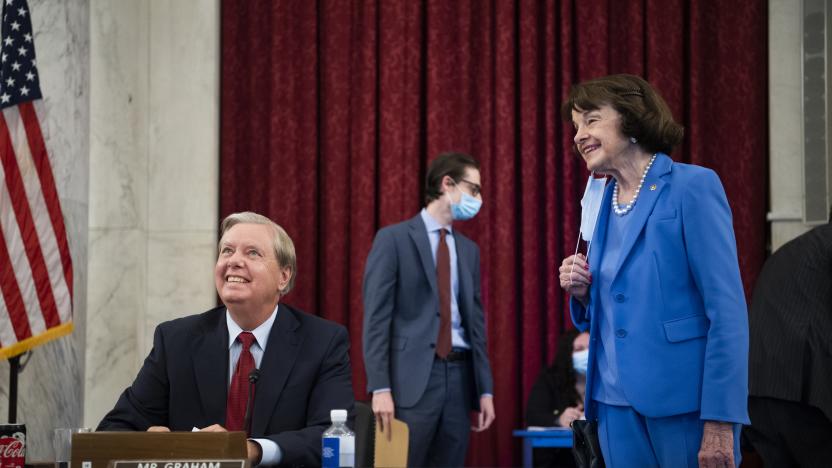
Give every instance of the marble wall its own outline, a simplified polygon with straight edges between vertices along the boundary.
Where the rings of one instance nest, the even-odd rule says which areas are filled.
[[[85,336],[86,320],[88,192],[89,112],[89,13],[87,0],[56,2],[49,0],[29,0],[29,13],[33,22],[34,37],[43,98],[37,108],[64,215],[73,262],[74,282],[74,333],[35,348],[27,365],[19,376],[18,421],[26,424],[30,449],[27,460],[51,459],[51,432],[55,426],[76,426],[82,423]],[[0,363],[0,421],[7,421],[9,368],[7,360]]]
[[[770,159],[769,177],[770,195],[771,246],[773,250],[810,228],[802,223],[803,214],[802,143],[802,65],[801,0],[769,0],[769,97]]]
[[[218,221],[219,97],[219,0],[158,0],[121,2],[90,0],[91,129],[90,156],[89,269],[90,276],[87,339],[84,423],[94,427],[114,404],[119,394],[131,383],[151,346],[154,327],[162,321],[203,311],[214,306],[213,269]]]
[[[804,193],[802,147],[803,143],[802,112],[802,0],[769,0],[769,95],[770,161],[769,174],[770,196],[771,246],[773,250],[813,227],[803,223],[803,199]],[[832,187],[830,187],[826,198],[832,201]],[[832,156],[827,155],[827,161],[832,164]],[[832,59],[828,54],[827,63]]]

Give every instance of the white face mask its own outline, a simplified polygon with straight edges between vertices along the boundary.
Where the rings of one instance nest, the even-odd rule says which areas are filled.
[[[573,368],[575,372],[581,375],[586,375],[588,367],[588,356],[590,350],[586,349],[581,351],[573,352],[572,356],[573,364]]]
[[[581,203],[582,210],[580,231],[582,239],[588,242],[591,242],[604,194],[604,191],[607,180],[606,178],[595,178],[593,171],[589,177]]]
[[[594,178],[594,170],[589,176],[583,197],[581,200],[582,211],[581,216],[580,237],[576,243],[575,254],[577,255],[579,248],[581,238],[588,243],[586,258],[588,258],[590,252],[592,239],[603,199],[607,178]],[[570,278],[574,267],[573,262],[570,272]]]

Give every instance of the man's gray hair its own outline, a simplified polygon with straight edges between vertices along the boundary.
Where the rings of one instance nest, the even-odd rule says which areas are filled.
[[[288,293],[294,286],[297,269],[295,247],[290,237],[283,228],[270,219],[262,215],[252,212],[246,212],[232,213],[221,222],[220,240],[229,229],[238,224],[256,224],[269,226],[274,230],[273,242],[274,254],[280,268],[289,268],[291,271],[291,276],[286,286],[279,292],[282,296]]]

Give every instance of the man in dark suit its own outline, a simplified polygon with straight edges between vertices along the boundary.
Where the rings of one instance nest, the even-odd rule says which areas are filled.
[[[832,459],[832,333],[832,222],[815,228],[785,244],[766,261],[755,286],[749,318],[750,333],[749,380],[749,410],[751,426],[745,428],[745,433],[767,466],[784,466],[827,467]]]
[[[247,443],[249,460],[254,464],[321,465],[321,433],[330,425],[330,409],[352,410],[353,402],[347,332],[343,327],[279,303],[281,297],[290,291],[295,280],[296,262],[294,245],[284,229],[265,217],[252,212],[230,214],[223,222],[215,273],[216,288],[224,305],[204,313],[162,323],[155,331],[153,348],[133,384],[121,395],[115,407],[100,423],[98,430],[190,431],[194,427],[209,431],[244,430],[251,436]],[[250,380],[256,380],[253,401],[248,400]]]
[[[373,393],[372,406],[381,427],[389,431],[390,418],[395,416],[409,425],[409,466],[461,466],[464,462],[470,429],[482,432],[494,421],[493,384],[486,348],[486,336],[480,291],[480,259],[478,245],[452,228],[453,221],[473,218],[482,203],[478,162],[459,152],[439,155],[431,164],[426,175],[426,207],[410,220],[381,229],[377,234],[366,264],[363,288],[364,312],[363,349],[369,391]],[[470,427],[470,411],[479,411],[477,425]]]

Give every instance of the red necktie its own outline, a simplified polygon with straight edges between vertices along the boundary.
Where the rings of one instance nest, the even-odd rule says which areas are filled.
[[[436,348],[436,354],[441,358],[446,358],[451,349],[451,274],[449,248],[446,242],[446,228],[440,229],[440,238],[436,256],[437,272],[437,279],[439,295],[440,322]]]
[[[248,428],[243,428],[249,387],[249,374],[255,367],[254,359],[250,351],[251,346],[256,339],[252,333],[243,331],[238,335],[237,340],[242,343],[242,350],[237,363],[231,382],[228,393],[225,428],[229,431],[237,431],[244,430],[248,433]]]

